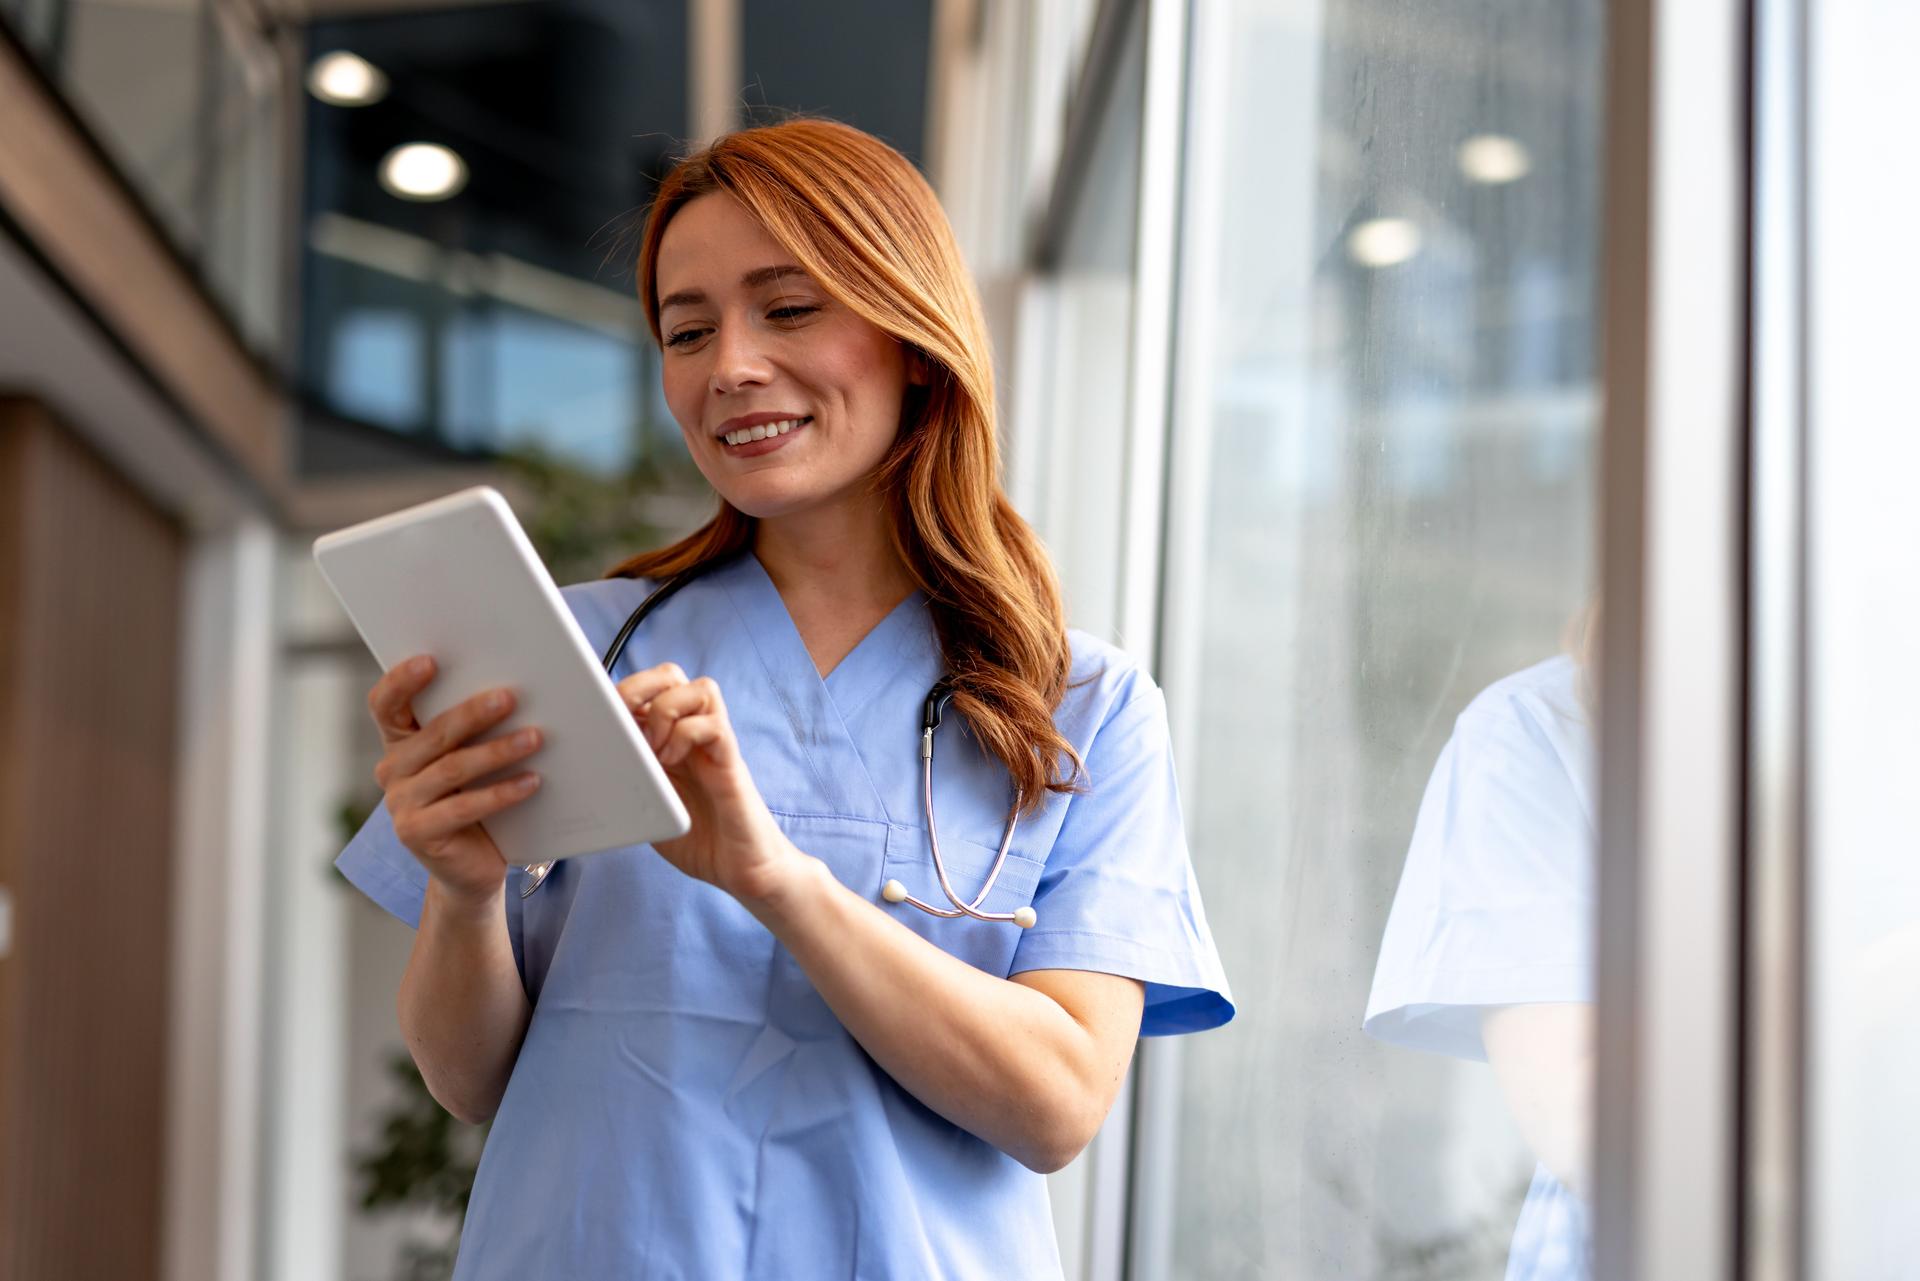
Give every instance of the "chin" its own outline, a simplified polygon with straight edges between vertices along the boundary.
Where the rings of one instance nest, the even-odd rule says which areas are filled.
[[[777,518],[808,507],[820,501],[820,495],[793,485],[743,485],[735,483],[724,489],[716,488],[723,500],[745,515],[757,519]]]

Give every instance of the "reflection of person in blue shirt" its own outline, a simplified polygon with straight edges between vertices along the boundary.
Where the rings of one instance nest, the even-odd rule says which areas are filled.
[[[385,744],[382,806],[338,859],[351,881],[418,931],[399,1003],[404,1034],[436,1096],[471,1119],[492,1116],[456,1264],[457,1280],[1059,1278],[1043,1172],[1070,1160],[1107,1114],[1138,1036],[1208,1029],[1233,1014],[1185,848],[1163,700],[1149,677],[1117,650],[1066,628],[1045,553],[999,490],[986,330],[943,214],[911,163],[874,138],[828,122],[797,121],[727,136],[664,182],[641,247],[641,298],[662,347],[667,401],[723,507],[703,530],[563,595],[596,653],[661,578],[702,571],[633,633],[618,685],[693,819],[686,837],[560,863],[542,885],[507,867],[478,822],[529,794],[537,778],[488,778],[540,758],[513,737],[482,738],[507,712],[478,696],[420,727],[410,709],[432,668],[397,664],[369,698]],[[929,853],[933,819],[955,893],[986,913],[1038,915],[1029,925],[924,914],[897,894],[946,905]],[[922,808],[922,708],[943,676],[957,689],[931,765],[933,815]],[[1012,800],[1022,811],[1003,865],[997,857]]]
[[[1586,1205],[1591,1106],[1595,815],[1594,737],[1579,662],[1559,656],[1501,680],[1478,695],[1461,715],[1431,774],[1384,936],[1364,1023],[1366,1031],[1390,1043],[1489,1062],[1523,1137],[1539,1162],[1512,1238],[1507,1281],[1577,1281],[1591,1274]]]

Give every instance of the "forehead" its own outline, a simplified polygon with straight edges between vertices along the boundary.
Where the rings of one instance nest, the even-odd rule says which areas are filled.
[[[724,193],[709,193],[690,201],[672,217],[663,235],[656,265],[657,294],[662,297],[686,288],[713,290],[738,281],[743,272],[766,266],[791,263],[791,255],[736,199]]]

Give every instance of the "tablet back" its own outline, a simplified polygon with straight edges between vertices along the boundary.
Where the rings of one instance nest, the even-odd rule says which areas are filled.
[[[523,865],[675,837],[688,831],[689,816],[503,497],[489,486],[470,489],[323,536],[313,546],[317,564],[383,670],[423,652],[436,658],[438,674],[415,701],[415,719],[421,724],[478,692],[497,686],[511,686],[519,697],[515,711],[489,738],[529,725],[542,728],[546,741],[532,757],[473,785],[530,768],[541,774],[542,787],[529,798],[486,821],[484,827],[509,863]]]

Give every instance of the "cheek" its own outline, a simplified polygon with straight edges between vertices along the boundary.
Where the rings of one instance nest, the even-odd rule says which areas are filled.
[[[669,355],[663,360],[662,391],[669,411],[684,432],[699,428],[705,389],[704,379],[690,367],[693,362]]]
[[[872,345],[841,351],[834,374],[841,386],[849,388],[861,411],[861,417],[890,436],[896,431],[905,384],[905,367],[897,348],[890,344]]]

